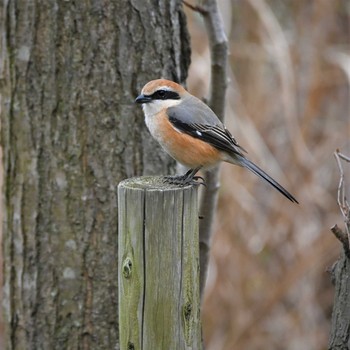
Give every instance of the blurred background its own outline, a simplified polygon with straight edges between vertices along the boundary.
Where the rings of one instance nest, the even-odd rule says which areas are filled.
[[[260,166],[285,187],[299,200],[300,205],[292,204],[268,185],[247,171],[227,164],[222,164],[218,209],[213,236],[208,281],[204,298],[203,319],[204,336],[208,350],[222,350],[239,349],[252,350],[265,349],[312,350],[327,349],[334,292],[329,271],[341,252],[341,246],[329,230],[336,223],[343,229],[344,225],[337,203],[337,189],[339,181],[339,170],[333,154],[337,148],[350,157],[350,2],[338,0],[270,0],[219,0],[229,44],[229,62],[226,116],[225,123],[241,146],[247,149],[249,158]],[[186,9],[192,44],[192,61],[188,82],[189,91],[200,98],[208,96],[210,77],[210,54],[208,48],[206,31],[200,14]],[[343,164],[348,188],[350,184],[350,164]]]
[[[333,153],[338,148],[346,155],[350,156],[350,2],[346,0],[219,0],[229,44],[229,61],[226,118],[225,123],[240,144],[249,152],[248,156],[290,191],[299,200],[300,205],[293,204],[248,171],[226,164],[222,165],[218,208],[212,240],[211,257],[203,310],[203,331],[208,350],[230,350],[234,349],[255,350],[267,349],[300,350],[327,349],[334,290],[328,271],[340,255],[341,246],[329,230],[336,222],[340,227],[344,227],[337,203],[337,189],[339,181],[339,171]],[[188,82],[189,91],[200,98],[208,96],[210,77],[210,55],[207,43],[207,35],[200,14],[185,8],[192,40],[192,61]],[[350,165],[345,164],[344,168],[348,189],[350,184]]]

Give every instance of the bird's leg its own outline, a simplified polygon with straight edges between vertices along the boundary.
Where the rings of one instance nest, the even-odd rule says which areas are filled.
[[[193,185],[198,185],[202,184],[205,185],[204,183],[204,179],[200,176],[195,176],[195,174],[199,171],[201,167],[198,167],[193,169],[189,169],[184,175],[172,176],[165,176],[164,178],[164,182],[171,184],[180,185],[180,186]],[[198,181],[198,180],[202,180],[203,181]]]

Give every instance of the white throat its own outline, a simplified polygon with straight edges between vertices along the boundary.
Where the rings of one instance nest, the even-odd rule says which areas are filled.
[[[142,105],[145,117],[145,122],[150,132],[155,139],[166,149],[166,144],[169,140],[165,139],[161,131],[162,118],[164,118],[160,112],[165,111],[167,108],[175,106],[182,102],[179,100],[156,100],[149,103]]]

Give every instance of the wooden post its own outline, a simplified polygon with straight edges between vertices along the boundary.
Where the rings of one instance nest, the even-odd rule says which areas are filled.
[[[119,310],[120,350],[189,349],[201,349],[201,330],[200,321],[198,222],[197,188],[191,186],[181,187],[165,184],[161,177],[141,177],[124,180],[118,186],[119,219],[119,277]]]

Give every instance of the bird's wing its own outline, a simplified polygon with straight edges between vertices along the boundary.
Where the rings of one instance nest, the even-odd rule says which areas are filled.
[[[244,167],[265,180],[276,189],[293,202],[298,203],[298,201],[285,189],[272,178],[256,165],[247,159],[242,152],[245,151],[237,142],[211,109],[201,101],[190,95],[184,101],[174,107],[170,107],[167,111],[171,124],[179,131],[187,134],[193,137],[204,141],[210,144],[219,150],[227,153],[232,157],[233,163]]]
[[[168,108],[168,112],[169,120],[176,129],[193,137],[207,142],[216,148],[227,153],[243,155],[242,151],[246,152],[237,142],[225,126],[221,122],[212,110],[208,106],[198,99],[191,96],[196,101],[190,101],[186,100],[175,107]]]

